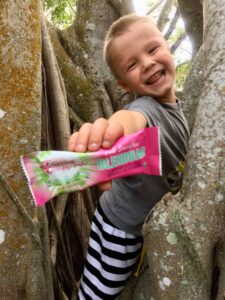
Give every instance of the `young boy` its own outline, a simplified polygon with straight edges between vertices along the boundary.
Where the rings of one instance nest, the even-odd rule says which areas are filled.
[[[94,215],[90,237],[87,259],[78,295],[78,299],[116,299],[121,292],[127,279],[132,272],[139,256],[142,246],[141,228],[147,215],[152,207],[169,191],[177,192],[181,186],[183,162],[185,158],[189,135],[189,131],[181,109],[180,103],[176,98],[173,85],[175,76],[175,68],[172,56],[166,42],[157,27],[149,18],[135,15],[130,15],[119,18],[110,28],[106,36],[104,49],[105,59],[118,81],[119,85],[129,92],[133,91],[140,97],[123,109],[115,113],[107,120],[102,118],[96,120],[93,124],[87,123],[82,126],[79,131],[71,136],[69,142],[69,150],[78,152],[95,151],[101,147],[109,148],[120,136],[133,133],[148,126],[160,126],[163,176],[150,176],[141,174],[115,180],[100,185],[104,191]]]

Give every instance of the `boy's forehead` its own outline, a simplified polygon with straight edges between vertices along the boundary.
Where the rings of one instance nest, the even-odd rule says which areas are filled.
[[[164,39],[162,34],[154,22],[150,20],[139,20],[129,25],[122,31],[120,35],[116,36],[112,41],[112,43],[113,45],[115,41],[117,42],[122,40],[120,39],[131,39],[133,43],[134,42],[136,41],[134,39],[142,38],[143,37],[155,39],[154,38],[165,40]]]
[[[162,34],[159,30],[157,26],[151,21],[147,21],[146,20],[142,21],[138,21],[128,26],[126,30],[120,35],[114,38],[112,42],[113,50],[115,50],[114,45],[120,46],[122,41],[126,40],[132,44],[136,42],[134,41],[142,39],[146,41],[150,41],[159,40],[163,42],[165,41]]]
[[[146,31],[142,33],[148,33],[148,32],[152,34],[162,36],[162,34],[155,23],[151,20],[150,19],[148,20],[141,20],[134,23],[128,26],[127,31],[131,31],[131,30],[135,31],[144,30]]]

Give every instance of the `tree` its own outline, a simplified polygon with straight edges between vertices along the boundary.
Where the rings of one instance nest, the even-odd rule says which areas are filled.
[[[24,2],[8,0],[10,1],[1,1],[0,6],[1,47],[0,56],[0,80],[1,92],[0,119],[1,123],[0,130],[1,141],[0,146],[0,159],[1,163],[0,180],[0,261],[0,281],[1,299],[53,299],[53,289],[49,251],[48,225],[45,208],[35,209],[32,203],[30,195],[20,168],[19,156],[23,153],[38,150],[40,138],[41,96],[41,80],[40,57],[41,51],[40,28],[40,3],[36,1],[28,1]]]
[[[204,1],[204,37],[203,50],[200,49],[204,61],[203,86],[197,107],[187,161],[187,166],[184,181],[184,185],[179,195],[172,197],[168,195],[157,205],[151,213],[144,227],[144,233],[147,243],[149,264],[155,272],[150,272],[150,294],[157,299],[222,299],[224,295],[224,169],[223,161],[224,137],[224,83],[224,77],[221,64],[224,60],[224,39],[222,38],[224,29],[224,3],[220,1]]]
[[[118,88],[103,60],[101,51],[105,33],[112,22],[122,15],[133,11],[132,1],[128,0],[78,0],[75,22],[65,30],[58,29],[41,17],[40,2],[31,0],[25,2],[9,0],[0,4],[3,42],[0,48],[1,80],[0,134],[2,142],[0,146],[1,159],[0,194],[1,207],[0,232],[0,278],[1,298],[6,299],[75,299],[76,289],[83,265],[90,223],[94,207],[99,196],[99,192],[96,188],[88,189],[82,192],[63,195],[47,204],[45,208],[36,208],[31,204],[30,196],[19,165],[19,156],[24,153],[42,149],[66,149],[66,141],[70,132],[80,127],[83,122],[92,121],[100,116],[108,117],[115,111],[131,100],[131,95],[126,95]],[[183,189],[177,196],[166,195],[150,213],[143,230],[146,244],[149,269],[145,262],[139,277],[131,280],[121,299],[218,299],[222,299],[224,276],[224,237],[223,233],[224,219],[224,162],[223,158],[224,140],[224,117],[223,113],[224,77],[222,70],[224,59],[224,17],[225,7],[222,0],[204,1],[204,43],[200,50],[201,26],[191,25],[199,22],[202,13],[200,0],[187,3],[179,0],[179,9],[186,21],[187,33],[193,37],[195,53],[199,49],[184,88],[184,107],[192,132]],[[195,9],[197,4],[198,14],[187,14]],[[41,51],[43,64],[40,68]]]

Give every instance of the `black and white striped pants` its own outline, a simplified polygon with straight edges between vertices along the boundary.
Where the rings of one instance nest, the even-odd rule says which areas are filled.
[[[133,271],[142,249],[142,237],[138,237],[132,234],[129,234],[116,228],[107,218],[99,205],[95,212],[92,224],[86,261],[82,278],[78,294],[78,300],[98,300],[102,299],[105,300],[116,299],[122,291],[126,281]]]

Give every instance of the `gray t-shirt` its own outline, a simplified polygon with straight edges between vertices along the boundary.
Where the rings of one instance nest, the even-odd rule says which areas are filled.
[[[180,189],[182,181],[182,174],[189,136],[189,131],[187,123],[181,109],[181,104],[178,102],[174,104],[161,104],[150,97],[141,97],[125,107],[125,109],[137,111],[143,113],[146,118],[149,127],[156,126],[160,126],[160,136],[162,159],[162,170],[163,176],[152,176],[141,174],[117,179],[112,181],[112,189],[106,192],[104,192],[100,200],[102,209],[110,221],[118,228],[132,234],[141,235],[142,226],[146,217],[153,206],[168,192],[176,193]]]

